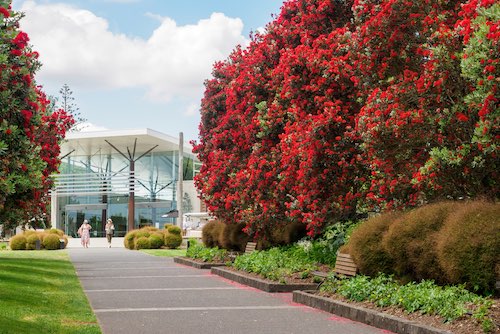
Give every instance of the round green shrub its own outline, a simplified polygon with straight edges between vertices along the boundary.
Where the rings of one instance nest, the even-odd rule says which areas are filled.
[[[150,231],[149,231],[145,229],[139,229],[141,230],[136,230],[135,238],[138,239],[136,238],[144,237],[148,238],[151,234]]]
[[[176,226],[169,226],[167,229],[168,233],[173,234],[181,235],[181,231],[182,232],[180,227]]]
[[[462,203],[459,209],[448,217],[440,234],[437,246],[438,260],[445,273],[447,279],[451,284],[465,283],[468,288],[480,292],[493,292],[500,270],[500,203],[491,203],[479,201]]]
[[[219,239],[220,244],[222,248],[226,249],[231,250],[235,249],[236,246],[232,244],[231,235],[237,227],[235,224],[224,224],[224,226],[220,234]]]
[[[142,249],[150,249],[151,247],[149,237],[143,236],[139,237],[135,240],[135,249],[139,250]]]
[[[236,223],[236,228],[231,231],[230,238],[231,243],[233,246],[235,250],[244,252],[246,245],[250,238],[248,234],[247,234],[242,230],[246,227],[246,223],[238,223],[237,225]]]
[[[37,233],[28,233],[27,236],[25,232],[26,242],[26,249],[29,250],[35,250],[36,248],[36,242],[40,240],[40,239]]]
[[[130,249],[135,249],[135,239],[137,230],[132,230],[127,233],[124,238],[124,244],[125,248]]]
[[[443,283],[444,274],[437,260],[436,245],[439,232],[450,213],[457,209],[457,203],[453,202],[441,202],[424,206],[410,211],[404,214],[391,225],[388,230],[383,239],[383,245],[394,260],[394,265],[393,270],[400,277],[404,277],[409,280],[414,281],[420,281],[423,279],[432,279],[439,283]]]
[[[25,250],[27,241],[25,236],[20,234],[13,236],[10,240],[9,245],[12,251],[13,250]]]
[[[182,238],[180,235],[176,234],[166,234],[164,242],[166,247],[170,249],[174,249],[179,247],[180,246],[182,242]]]
[[[354,261],[362,274],[372,276],[376,275],[380,272],[387,273],[392,273],[393,263],[393,259],[382,245],[382,239],[392,223],[401,217],[401,213],[395,212],[388,212],[374,217],[359,225],[352,233],[347,247]]]
[[[58,229],[48,229],[44,231],[48,232],[46,233],[52,234],[56,234],[60,236],[62,238],[64,234],[64,232],[62,230]]]
[[[150,235],[149,240],[151,249],[158,249],[162,247],[164,243],[163,238],[163,237],[155,233],[155,234]]]
[[[43,240],[43,247],[48,250],[55,250],[60,248],[60,238],[58,234],[56,233],[48,233]]]

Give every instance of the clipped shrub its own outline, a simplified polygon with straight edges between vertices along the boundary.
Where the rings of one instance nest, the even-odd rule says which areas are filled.
[[[132,230],[127,233],[124,238],[124,246],[128,249],[135,249],[135,239],[137,230]]]
[[[50,234],[56,234],[62,238],[64,235],[64,231],[63,231],[59,229],[48,229],[44,231]]]
[[[158,249],[162,247],[164,243],[162,234],[158,235],[159,234],[155,233],[151,235],[150,234],[149,240],[151,249]]]
[[[66,248],[68,244],[68,237],[65,235],[64,234],[62,238],[64,241],[64,248]]]
[[[216,220],[214,220],[207,223],[202,229],[202,241],[206,247],[210,248],[213,247],[222,247],[222,246],[219,240],[225,226],[223,222]]]
[[[48,250],[55,250],[60,248],[60,236],[56,233],[50,233],[46,235],[42,243],[44,248]]]
[[[135,241],[135,249],[139,250],[142,249],[150,249],[151,247],[149,236],[148,237],[144,236],[139,236]]]
[[[182,242],[182,238],[180,235],[176,234],[167,234],[165,237],[164,242],[165,246],[170,249],[174,249],[179,247],[180,246]]]
[[[135,236],[136,240],[138,238],[144,237],[148,238],[151,234],[149,230],[142,228],[144,229],[134,230],[136,231]]]
[[[481,292],[493,292],[498,273],[494,272],[499,269],[500,258],[500,204],[479,201],[462,203],[458,210],[450,215],[444,225],[437,244],[438,260],[446,276],[450,283],[465,283],[468,288]]]
[[[13,250],[25,250],[27,241],[25,236],[20,234],[13,236],[10,240],[9,245],[12,251]]]
[[[171,225],[167,229],[168,233],[173,234],[181,235],[181,231],[182,232],[180,227]]]
[[[151,233],[152,232],[158,231],[159,229],[155,227],[151,226],[147,226],[140,228],[140,231],[149,232]]]
[[[436,244],[439,232],[450,213],[457,209],[457,203],[453,202],[441,202],[424,206],[410,211],[404,214],[391,225],[388,230],[383,239],[383,245],[394,261],[393,271],[400,277],[404,277],[413,281],[419,281],[423,279],[433,279],[443,284],[443,272],[437,260],[436,248]]]
[[[380,272],[387,273],[392,273],[393,259],[382,245],[382,239],[392,223],[401,217],[401,213],[395,212],[388,212],[372,218],[361,224],[353,231],[347,247],[354,261],[362,274],[372,276],[376,275]]]
[[[39,235],[35,232],[33,233],[25,233],[24,235],[26,239],[26,249],[29,250],[35,250],[36,248],[36,242],[40,240]]]
[[[305,224],[297,222],[295,222],[286,225],[283,230],[283,240],[286,245],[288,245],[296,242],[305,237],[307,233],[306,226]]]
[[[231,243],[236,251],[244,251],[247,243],[248,242],[250,238],[248,234],[247,234],[242,230],[246,227],[246,223],[238,223],[235,228],[231,231],[230,238]]]
[[[219,236],[219,241],[222,248],[229,250],[235,250],[236,246],[237,245],[234,245],[231,239],[231,234],[237,229],[237,225],[235,224],[224,224],[224,227],[221,232]]]

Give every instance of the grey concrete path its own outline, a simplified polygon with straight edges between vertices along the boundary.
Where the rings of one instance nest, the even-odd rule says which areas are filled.
[[[199,270],[177,264],[170,258],[155,257],[136,251],[132,251],[122,248],[70,248],[68,251],[77,271],[79,278],[93,308],[104,334],[152,333],[209,334],[237,334],[241,333],[256,334],[324,333],[353,334],[388,333],[381,330],[361,324],[301,305],[292,302],[290,293],[271,294],[240,285],[211,274],[208,270]]]

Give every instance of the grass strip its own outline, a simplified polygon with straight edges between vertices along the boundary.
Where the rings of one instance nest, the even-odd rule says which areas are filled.
[[[185,256],[186,254],[186,250],[184,249],[141,249],[140,251],[147,254],[155,256],[168,257]]]
[[[74,266],[70,261],[66,251],[40,251],[0,251],[0,334],[62,333],[87,334],[101,333],[98,323],[75,272]]]

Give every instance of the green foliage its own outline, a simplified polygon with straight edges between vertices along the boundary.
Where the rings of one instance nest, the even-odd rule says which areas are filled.
[[[59,229],[48,229],[44,231],[47,233],[52,234],[56,234],[62,238],[64,235],[64,231],[63,231]]]
[[[196,241],[196,239],[189,239],[189,247],[186,252],[186,256],[190,258],[203,260],[201,261],[206,262],[215,262],[219,263],[225,261],[228,253],[226,249],[220,249],[216,247],[214,248],[208,248],[201,244]]]
[[[182,239],[181,235],[177,234],[167,234],[166,236],[165,234],[164,242],[165,246],[170,249],[175,249],[179,247],[182,243]]]
[[[405,285],[400,285],[390,276],[382,274],[374,278],[359,275],[349,279],[343,279],[329,278],[321,287],[321,291],[338,294],[350,300],[357,301],[370,301],[381,307],[397,306],[410,313],[417,312],[433,315],[439,315],[447,321],[451,321],[471,313],[478,319],[488,322],[486,314],[492,303],[490,299],[482,297],[468,291],[462,286],[449,286],[445,287],[439,286],[430,280],[424,280],[420,283],[411,282]]]
[[[180,227],[176,226],[169,226],[167,229],[168,233],[173,234],[181,235],[181,231]]]
[[[135,249],[139,250],[140,249],[150,249],[151,247],[150,240],[149,242],[149,237],[145,236],[139,236],[135,241]]]
[[[233,263],[233,267],[240,270],[256,273],[268,279],[276,281],[282,281],[282,279],[295,273],[301,273],[305,271],[311,271],[317,268],[316,264],[309,256],[302,246],[292,245],[294,246],[275,247],[265,251],[255,251],[251,253],[238,256]]]
[[[469,289],[485,293],[493,292],[500,268],[499,260],[500,248],[500,203],[476,202],[463,203],[459,208],[449,216],[439,236],[437,251],[439,262],[445,273],[447,280],[451,283],[465,283]]]
[[[26,242],[27,242],[26,238],[22,235],[19,234],[14,236],[10,239],[10,241],[9,245],[12,250],[25,250],[26,248]]]
[[[43,247],[48,250],[53,250],[60,249],[60,238],[58,234],[56,233],[50,233],[46,235],[43,240]]]
[[[150,244],[150,248],[153,249],[157,249],[162,247],[164,243],[162,235],[155,234],[151,234],[149,238]]]

